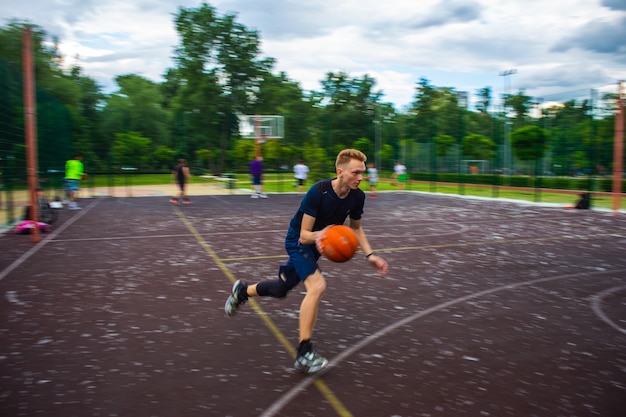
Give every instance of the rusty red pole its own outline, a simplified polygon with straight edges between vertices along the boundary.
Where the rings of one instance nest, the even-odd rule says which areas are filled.
[[[24,99],[24,114],[25,132],[26,136],[25,140],[27,155],[27,172],[28,186],[30,193],[31,216],[34,223],[34,228],[32,229],[31,240],[35,243],[40,242],[40,231],[38,225],[39,216],[38,209],[39,208],[37,191],[38,183],[37,148],[36,123],[36,107],[34,93],[34,71],[31,28],[27,26],[23,31],[22,57],[23,59]]]
[[[613,202],[612,206],[614,215],[618,214],[620,209],[623,175],[623,156],[624,134],[624,110],[622,88],[622,81],[618,82],[617,107],[617,111],[615,121],[614,157],[613,172],[613,182],[612,186],[613,198]]]

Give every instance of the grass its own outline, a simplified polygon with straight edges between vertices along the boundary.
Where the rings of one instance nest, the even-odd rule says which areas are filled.
[[[411,182],[406,185],[407,190],[457,195],[459,194],[489,198],[502,198],[527,201],[560,204],[564,206],[574,205],[578,197],[574,194],[553,193],[546,191],[538,193],[533,191],[519,190],[507,190],[500,188],[486,188],[467,185],[460,187],[456,185],[446,185],[417,182]],[[137,185],[141,186],[167,184],[171,183],[172,178],[170,174],[129,174],[125,175],[103,176],[91,176],[84,182],[84,187],[99,187]],[[290,192],[295,190],[295,182],[290,172],[288,173],[271,173],[266,175],[264,179],[264,191],[269,192]],[[610,209],[612,206],[612,196],[593,196],[592,207]],[[236,188],[251,188],[250,176],[246,174],[236,174]],[[398,190],[396,184],[391,181],[380,181],[377,187],[378,191]],[[369,185],[367,181],[363,181],[361,188],[365,191],[369,191]],[[626,209],[626,198],[621,198],[621,207]],[[192,177],[192,182],[206,181],[200,178]]]

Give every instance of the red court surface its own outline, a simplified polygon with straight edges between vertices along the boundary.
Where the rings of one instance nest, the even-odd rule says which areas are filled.
[[[244,417],[359,416],[403,417],[414,416],[584,416],[623,417],[626,409],[626,216],[596,211],[583,211],[416,193],[386,194],[367,201],[363,224],[373,248],[390,262],[387,278],[379,277],[360,254],[344,265],[321,260],[328,284],[316,327],[314,347],[332,363],[324,373],[310,378],[292,369],[302,285],[281,300],[266,298],[244,305],[236,317],[226,318],[222,308],[235,278],[251,282],[274,277],[285,256],[282,238],[302,196],[282,194],[254,200],[245,195],[196,196],[191,206],[172,206],[165,197],[107,198],[83,200],[83,211],[61,211],[59,223],[35,246],[27,235],[0,234],[0,416]]]

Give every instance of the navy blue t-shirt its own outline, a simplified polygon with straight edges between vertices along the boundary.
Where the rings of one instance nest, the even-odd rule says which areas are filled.
[[[359,189],[351,190],[346,197],[342,199],[338,197],[332,187],[331,180],[323,180],[314,184],[308,191],[302,201],[298,210],[292,219],[289,227],[286,240],[296,243],[299,239],[303,215],[307,214],[315,218],[315,223],[312,231],[318,231],[332,224],[343,224],[348,216],[354,220],[360,220],[362,216],[365,198],[365,193]]]

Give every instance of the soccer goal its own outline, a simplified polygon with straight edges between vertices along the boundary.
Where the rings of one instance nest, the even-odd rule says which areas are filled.
[[[461,160],[461,172],[471,174],[484,174],[488,173],[489,165],[488,160]]]

